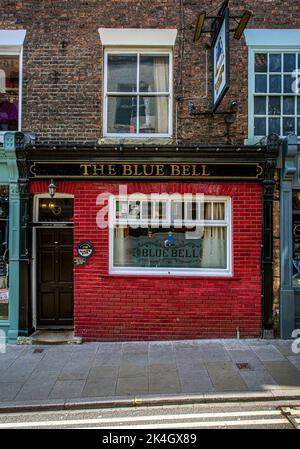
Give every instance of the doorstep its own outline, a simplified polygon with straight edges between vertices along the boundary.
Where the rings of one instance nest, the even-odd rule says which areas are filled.
[[[50,330],[38,330],[28,337],[17,337],[17,344],[22,345],[47,345],[78,344],[82,344],[82,337],[74,337],[74,332],[69,330]]]

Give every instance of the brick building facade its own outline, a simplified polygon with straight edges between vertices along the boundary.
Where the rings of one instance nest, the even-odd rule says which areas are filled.
[[[230,33],[230,87],[218,110],[225,113],[234,99],[239,105],[233,123],[228,126],[224,121],[224,114],[211,114],[211,53],[206,44],[210,42],[210,34],[203,34],[198,42],[193,42],[195,26],[199,12],[204,11],[211,17],[219,11],[221,1],[140,1],[133,0],[105,2],[101,0],[23,1],[1,1],[0,30],[26,29],[23,53],[22,133],[35,133],[35,142],[18,150],[23,215],[28,219],[22,222],[21,293],[20,331],[23,336],[37,327],[39,277],[37,265],[38,227],[36,218],[38,195],[48,195],[48,183],[54,178],[58,194],[74,196],[73,256],[77,257],[76,247],[79,241],[90,240],[94,246],[94,253],[85,265],[74,267],[74,333],[88,339],[110,340],[233,337],[239,332],[242,337],[260,336],[263,327],[276,329],[278,325],[279,251],[279,202],[276,194],[273,208],[267,210],[274,193],[266,190],[268,180],[274,188],[274,163],[276,155],[264,141],[260,146],[261,152],[257,152],[256,142],[250,140],[248,106],[248,49],[244,37],[236,41]],[[117,181],[96,179],[85,180],[79,177],[76,182],[69,177],[60,177],[55,173],[38,177],[31,170],[31,164],[45,161],[48,150],[48,160],[58,163],[75,161],[110,161],[126,162],[177,161],[215,163],[261,164],[264,173],[260,179],[235,175],[223,182],[221,178],[183,182],[177,176],[172,183],[160,178],[155,182],[145,182],[140,178],[133,182],[125,179],[129,193],[201,193],[214,198],[231,198],[231,269],[229,277],[179,275],[172,277],[161,275],[112,274],[109,267],[109,232],[96,227],[97,195],[103,191],[115,192]],[[105,136],[105,62],[105,47],[99,36],[98,28],[177,30],[176,41],[167,49],[172,53],[171,128],[165,137]],[[230,0],[230,15],[238,17],[246,10],[252,11],[248,29],[286,29],[300,27],[299,5],[278,0],[262,2]],[[268,256],[264,255],[265,216],[268,212],[274,215],[273,249]],[[268,257],[273,259],[274,274],[264,280],[264,268]],[[262,325],[264,310],[273,308],[273,318],[268,314],[266,326]],[[272,294],[265,305],[261,298],[269,288]],[[234,28],[239,19],[230,19],[230,29]],[[36,234],[32,234],[30,223],[34,223]],[[33,260],[31,267],[26,265],[29,256]],[[192,115],[190,100],[196,112]],[[204,29],[210,29],[208,19]]]

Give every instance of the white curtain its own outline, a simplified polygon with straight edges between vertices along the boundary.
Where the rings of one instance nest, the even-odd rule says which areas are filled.
[[[125,234],[126,228],[124,227],[115,227],[114,232],[114,265],[117,266],[126,266],[126,243]]]
[[[169,90],[168,86],[169,72],[169,68],[166,57],[158,57],[160,56],[154,58],[154,90],[157,92],[166,92]],[[156,96],[155,99],[156,112],[155,119],[155,131],[158,133],[168,133],[168,97],[164,96]]]
[[[226,233],[226,227],[205,226],[203,240],[202,249],[202,253],[201,268],[226,268],[226,263],[227,255],[226,246],[227,248],[226,241],[227,238]],[[204,218],[207,219],[211,219],[220,220],[224,218],[224,209],[225,205],[222,203],[214,203],[213,216],[212,213],[212,203],[206,203],[205,207]]]

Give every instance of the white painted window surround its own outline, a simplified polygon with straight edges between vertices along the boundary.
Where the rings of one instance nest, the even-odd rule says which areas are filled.
[[[217,219],[211,209],[211,217],[206,217],[198,222],[196,217],[193,222],[183,217],[180,225],[175,226],[174,230],[178,229],[185,226],[190,226],[190,229],[197,225],[211,228],[226,228],[226,268],[195,268],[189,267],[182,268],[171,266],[162,267],[132,266],[127,264],[115,266],[114,261],[114,257],[116,245],[115,236],[115,229],[120,230],[131,227],[136,230],[140,228],[154,229],[160,227],[167,233],[172,219],[171,204],[172,200],[169,198],[162,200],[162,195],[153,194],[149,195],[144,207],[145,196],[142,195],[143,199],[137,194],[128,196],[110,197],[109,202],[109,273],[112,275],[130,275],[169,276],[228,277],[232,277],[232,238],[231,197],[205,196],[205,203],[218,204],[222,203],[224,207],[224,216]],[[141,202],[139,216],[130,215],[130,211],[124,216],[117,216],[117,203],[128,203],[128,201],[136,204]],[[165,203],[165,207],[161,206],[162,215],[159,219],[155,217],[155,211],[159,211],[158,203]],[[126,254],[125,246],[121,245],[118,249],[124,258]],[[151,213],[152,219],[148,221],[149,215],[149,211],[148,207],[151,203]],[[157,203],[155,208],[154,203]]]
[[[20,81],[19,86],[19,130],[21,130],[22,122],[22,72],[23,50],[23,45],[25,38],[26,34],[26,30],[0,30],[0,55],[15,55],[19,56],[19,77]],[[4,142],[3,141],[4,132],[0,132],[0,142]]]
[[[177,33],[177,29],[143,29],[129,28],[131,29],[122,28],[118,29],[114,28],[98,28],[100,39],[105,51],[104,54],[104,90],[103,117],[103,137],[106,139],[127,139],[130,141],[136,139],[141,140],[171,138],[173,133],[172,127],[173,111],[173,95],[172,50],[176,40]],[[167,114],[168,126],[168,130],[159,132],[147,133],[139,131],[139,126],[135,133],[120,133],[108,132],[108,99],[110,94],[107,89],[107,75],[108,67],[107,62],[108,54],[138,54],[138,61],[141,55],[169,55],[168,92],[165,92],[168,99],[168,110]]]
[[[244,31],[246,44],[248,47],[248,139],[245,140],[245,144],[255,144],[262,138],[260,137],[254,136],[254,102],[255,80],[255,53],[260,52],[260,53],[267,52],[300,52],[300,29],[248,29]]]
[[[132,46],[137,47],[170,47],[174,46],[177,34],[177,29],[139,29],[133,28],[127,29],[123,28],[118,29],[114,28],[99,28],[100,39],[103,46],[108,47],[106,46],[128,47]]]

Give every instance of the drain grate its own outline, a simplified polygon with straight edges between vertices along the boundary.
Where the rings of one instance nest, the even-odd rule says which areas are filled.
[[[34,349],[33,353],[41,353],[45,350],[41,348],[37,348],[35,349]]]
[[[250,369],[250,367],[249,363],[236,363],[236,366],[239,367],[237,368],[241,370],[244,369]]]

